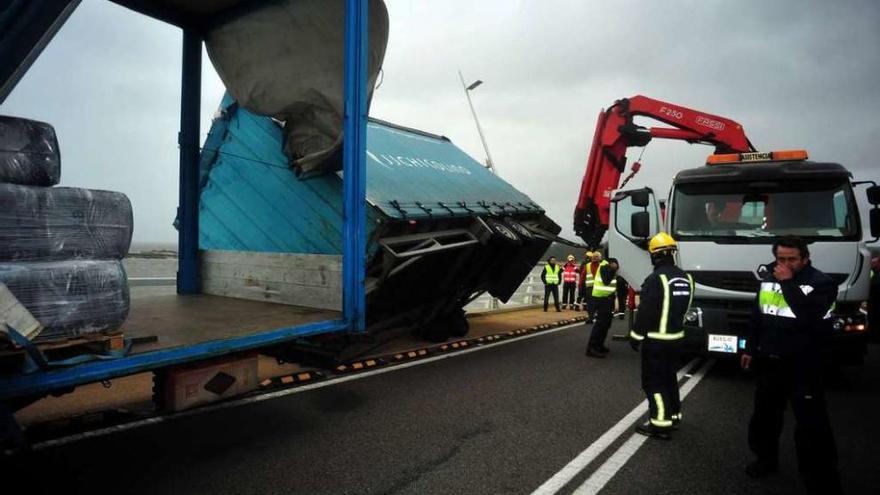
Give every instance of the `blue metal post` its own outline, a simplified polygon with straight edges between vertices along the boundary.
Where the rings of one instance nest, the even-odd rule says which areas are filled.
[[[343,178],[344,198],[343,307],[344,317],[351,331],[362,332],[365,328],[365,267],[366,249],[365,228],[366,218],[365,211],[367,92],[368,0],[346,0],[345,27],[345,97],[343,150],[344,154],[344,174]]]
[[[197,33],[189,29],[183,29],[183,36],[181,108],[181,121],[178,139],[180,150],[180,177],[179,181],[178,234],[179,241],[178,250],[179,263],[177,277],[177,291],[181,294],[197,294],[200,290],[198,260],[198,247],[199,229],[198,218],[199,196],[198,182],[199,152],[199,135],[202,39]]]

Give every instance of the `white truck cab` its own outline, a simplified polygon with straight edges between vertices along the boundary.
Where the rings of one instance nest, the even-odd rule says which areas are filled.
[[[636,288],[652,270],[646,241],[660,230],[668,232],[678,241],[677,265],[694,276],[696,292],[686,323],[686,341],[689,349],[735,355],[743,350],[755,298],[766,266],[774,260],[770,247],[781,236],[798,236],[808,240],[812,264],[840,284],[835,314],[834,354],[844,362],[860,362],[865,350],[867,323],[860,304],[868,299],[870,276],[870,254],[865,244],[853,185],[851,173],[839,164],[807,161],[806,151],[711,155],[706,166],[679,172],[674,179],[663,211],[651,189],[617,191],[612,200],[608,233],[609,253],[621,260],[620,274]],[[874,185],[868,189],[872,237],[876,238],[880,229],[880,187]]]

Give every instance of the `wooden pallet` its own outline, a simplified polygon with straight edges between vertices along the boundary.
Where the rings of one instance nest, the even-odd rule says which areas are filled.
[[[85,335],[80,337],[65,339],[55,339],[50,341],[38,342],[34,344],[46,357],[50,361],[57,361],[67,359],[84,354],[100,354],[123,349],[125,345],[124,334],[118,331],[110,334],[103,334]],[[15,346],[0,350],[0,373],[12,373],[21,369],[25,361],[26,353],[25,349]]]

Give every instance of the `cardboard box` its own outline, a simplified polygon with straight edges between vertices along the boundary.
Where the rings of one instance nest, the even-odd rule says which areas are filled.
[[[164,380],[164,409],[168,411],[178,411],[255,391],[258,386],[258,358],[256,354],[245,357],[228,358],[222,361],[213,361],[207,364],[195,365],[169,370],[160,377]]]

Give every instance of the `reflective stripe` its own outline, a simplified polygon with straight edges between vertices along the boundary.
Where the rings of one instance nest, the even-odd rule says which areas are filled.
[[[762,282],[758,298],[761,312],[766,315],[795,319],[797,317],[785,299],[782,293],[781,285],[777,282]],[[813,287],[806,285],[802,285],[798,287],[806,295],[813,291]],[[831,318],[831,313],[837,305],[833,303],[823,318]]]
[[[666,276],[661,273],[659,276],[663,290],[663,296],[661,314],[660,320],[659,333],[665,334],[667,330],[669,307],[669,300],[670,296],[669,291],[668,280]]]
[[[648,338],[659,340],[676,340],[680,339],[684,337],[684,331],[679,331],[674,333],[670,333],[664,332],[665,333],[655,332],[648,332],[647,335]]]
[[[695,290],[695,286],[694,281],[692,276],[688,273],[687,276],[689,281],[690,287],[690,295],[688,307],[688,311],[691,307],[694,295]]]
[[[635,331],[631,331],[629,335],[630,337],[631,338],[635,340],[640,341],[644,340],[645,337],[636,333]]]
[[[654,393],[653,396],[657,410],[657,417],[650,420],[653,425],[664,427],[672,425],[672,421],[665,418],[665,409],[661,393]]]

